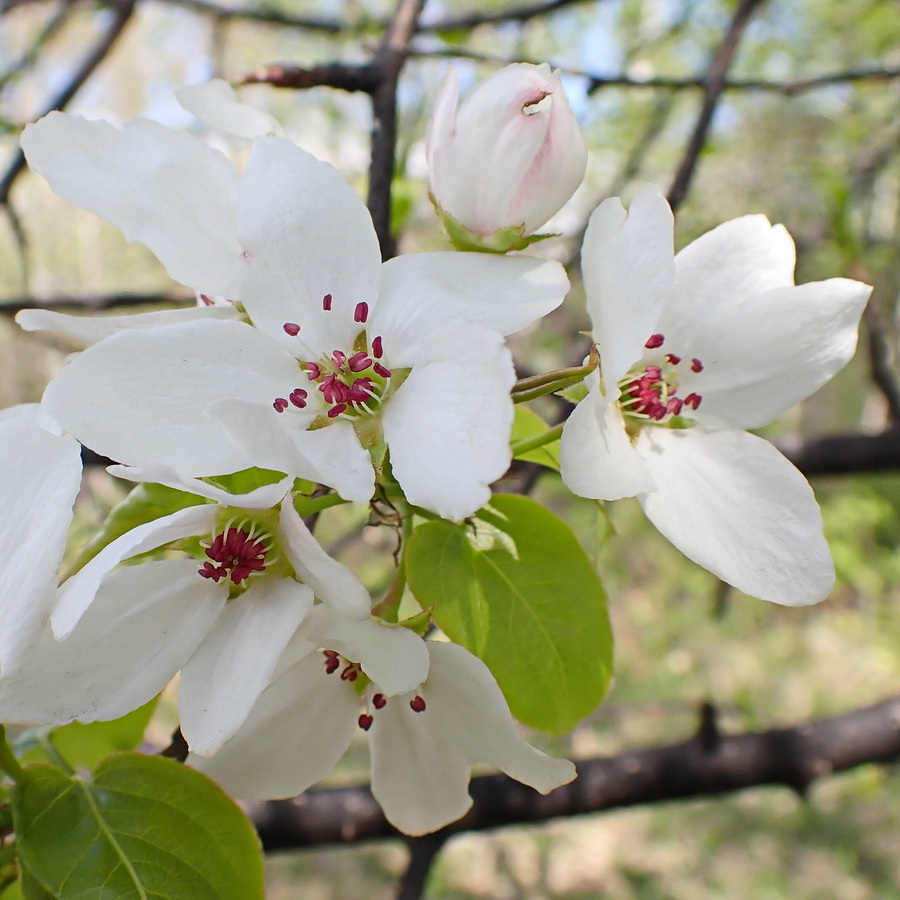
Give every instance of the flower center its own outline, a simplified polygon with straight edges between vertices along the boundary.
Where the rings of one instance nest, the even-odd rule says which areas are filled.
[[[381,335],[370,340],[365,330],[360,331],[351,350],[337,349],[313,361],[308,358],[314,356],[300,339],[301,326],[296,323],[284,323],[283,330],[289,335],[298,339],[305,358],[301,358],[301,367],[306,373],[309,384],[307,388],[297,387],[286,398],[281,397],[274,399],[273,406],[277,412],[282,413],[292,407],[303,409],[308,405],[309,391],[318,391],[325,406],[325,416],[318,419],[311,427],[321,427],[339,418],[352,419],[365,415],[373,415],[390,390],[393,373],[381,362],[384,352]],[[369,317],[368,303],[359,302],[354,309],[354,322],[364,325]],[[323,311],[332,311],[332,295],[327,293],[323,299]]]
[[[363,674],[360,665],[344,658],[336,651],[327,649],[322,651],[325,659],[325,670],[328,675],[336,674],[340,669],[340,680],[354,682]],[[358,722],[359,727],[366,731],[370,729],[374,720],[374,713],[386,706],[388,699],[382,693],[377,692],[368,697],[368,686],[361,692],[361,698],[365,706],[365,711],[359,715]],[[410,708],[415,712],[423,712],[426,708],[426,702],[421,695],[416,694],[409,702]]]
[[[270,535],[258,532],[256,523],[244,523],[238,526],[228,523],[223,530],[215,534],[204,552],[208,559],[199,570],[200,575],[217,583],[226,578],[234,585],[241,587],[251,576],[262,572],[275,561],[269,558],[271,547]]]
[[[632,370],[618,384],[620,395],[619,403],[623,413],[632,418],[661,424],[681,415],[685,407],[696,410],[702,401],[702,395],[692,391],[683,397],[677,396],[685,366],[689,365],[690,371],[695,374],[702,372],[704,367],[701,361],[695,358],[686,365],[679,355],[667,353],[654,363],[644,365],[639,371]],[[653,334],[646,343],[644,348],[651,350],[662,349],[665,339],[663,334]]]

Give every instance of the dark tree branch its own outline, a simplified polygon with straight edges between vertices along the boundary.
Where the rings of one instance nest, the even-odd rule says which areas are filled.
[[[13,316],[23,309],[47,309],[57,311],[69,310],[91,312],[99,312],[117,308],[127,308],[151,304],[180,305],[196,305],[195,294],[185,291],[171,291],[144,293],[128,293],[74,296],[62,295],[40,300],[33,297],[15,297],[0,302],[0,315]]]
[[[63,0],[51,17],[21,56],[13,62],[0,77],[0,88],[5,86],[19,76],[30,66],[34,63],[43,47],[59,30],[69,17],[73,0]]]
[[[372,65],[355,65],[340,63],[332,63],[308,67],[303,67],[285,64],[274,64],[262,67],[238,80],[239,84],[263,83],[282,88],[305,89],[320,86],[326,86],[351,92],[357,91],[373,94],[379,85],[379,75]]]
[[[38,116],[42,116],[54,110],[60,110],[66,107],[94,71],[106,57],[129,21],[134,10],[136,0],[117,0],[111,4],[114,10],[113,20],[70,79]],[[0,205],[5,205],[8,201],[11,188],[16,179],[25,166],[25,157],[20,148],[16,153],[8,169],[0,182]]]
[[[726,75],[747,25],[756,9],[765,0],[740,0],[730,24],[723,43],[711,64],[705,87],[703,101],[695,126],[687,145],[680,165],[670,189],[668,199],[674,212],[687,195],[701,152],[707,140],[712,118],[724,88]]]
[[[891,763],[900,758],[900,696],[870,707],[792,727],[729,736],[718,734],[713,742],[704,734],[683,742],[579,762],[577,779],[544,797],[503,775],[486,775],[471,780],[472,808],[466,816],[436,833],[435,840],[461,833],[679,799],[714,796],[763,785],[784,785],[802,794],[818,778],[869,763]],[[252,805],[251,814],[266,851],[395,837],[399,835],[384,817],[367,786],[310,791],[296,799]]]
[[[807,476],[859,474],[900,470],[900,428],[892,428],[879,434],[873,435],[854,434],[826,436],[802,441],[789,441],[780,443],[779,448],[796,467]]]
[[[547,15],[563,8],[588,1],[589,0],[546,0],[544,1],[492,12],[478,12],[455,17],[448,17],[428,24],[423,23],[419,30],[423,32],[437,32],[459,30],[469,30],[484,24],[499,24],[513,21],[523,23],[537,17]]]
[[[221,20],[239,20],[337,35],[349,31],[346,21],[330,18],[293,16],[279,11],[264,3],[258,5],[239,8],[216,3],[211,0],[162,0],[169,4],[184,7]],[[525,22],[538,17],[550,14],[560,9],[591,0],[546,0],[503,10],[446,17],[417,26],[417,32],[428,33],[471,29],[483,24],[499,24],[507,22]],[[39,0],[0,0],[0,11],[37,2]],[[382,20],[365,20],[365,24],[383,30],[389,26],[389,22]]]
[[[870,302],[864,311],[864,319],[868,340],[870,370],[872,378],[884,397],[888,407],[892,424],[900,427],[900,387],[892,362],[892,347],[886,335],[886,328],[881,311],[875,304]]]
[[[396,896],[397,900],[419,900],[424,894],[430,872],[437,858],[447,839],[446,835],[439,833],[408,839],[410,855],[408,865],[400,882]]]
[[[383,259],[387,260],[395,255],[395,240],[391,230],[391,203],[397,135],[397,117],[396,100],[398,80],[407,57],[407,49],[414,32],[425,0],[398,0],[394,16],[385,36],[374,64],[380,75],[379,83],[372,95],[373,115],[372,144],[367,203],[379,241]]]

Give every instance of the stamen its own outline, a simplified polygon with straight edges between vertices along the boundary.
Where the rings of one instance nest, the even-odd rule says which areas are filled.
[[[283,329],[285,333],[291,336],[296,336],[300,333],[301,328],[299,324],[293,323],[288,322],[283,324]]]
[[[363,371],[374,364],[365,351],[360,351],[349,359],[348,364],[351,371],[355,373]]]
[[[283,398],[275,398],[277,399],[273,402],[273,406],[277,413],[282,413],[286,409],[288,405],[288,401]]]
[[[324,295],[323,300],[323,310],[328,311],[332,310],[332,301],[333,299],[332,294],[329,293]]]
[[[392,377],[392,372],[385,367],[379,363],[375,363],[373,368],[376,374],[377,374],[383,378],[387,379]]]
[[[323,651],[326,661],[325,667],[327,675],[335,672],[340,666],[339,656],[337,652],[332,650],[327,650]]]
[[[372,352],[373,356],[377,359],[382,359],[383,353],[382,336],[377,336],[372,342]]]
[[[373,717],[369,714],[364,713],[359,716],[358,720],[358,724],[361,729],[368,731],[373,723]]]
[[[413,699],[409,701],[410,708],[415,712],[423,712],[426,708],[426,704],[424,699],[420,695],[416,695]]]
[[[336,367],[339,369],[343,368],[344,365],[347,359],[346,355],[343,351],[335,350],[332,355],[332,358]]]
[[[306,368],[309,380],[314,381],[320,378],[322,373],[319,365],[315,363],[305,363]]]
[[[373,382],[368,377],[363,377],[356,380],[350,388],[348,400],[352,403],[360,403],[364,402],[374,395]]]
[[[357,663],[348,663],[346,667],[342,671],[340,676],[341,680],[352,682],[356,680],[359,674],[360,668]]]
[[[330,418],[336,418],[340,415],[347,410],[347,403],[339,403],[328,410],[327,415]]]
[[[684,404],[696,410],[699,406],[702,400],[702,396],[696,393],[692,392],[684,399]]]
[[[381,709],[385,706],[387,701],[383,694],[377,692],[372,698],[372,705],[377,709]]]
[[[681,357],[674,354],[667,354],[666,359],[671,365],[676,366],[681,362]]]
[[[239,585],[254,573],[264,571],[267,565],[268,548],[265,543],[252,533],[243,528],[235,528],[229,524],[224,531],[216,535],[205,552],[208,558],[220,565],[214,566],[207,562],[198,570],[201,577],[212,578],[216,583],[227,575],[230,568],[230,579],[234,585]]]
[[[655,349],[661,346],[664,342],[664,335],[660,334],[652,334],[645,344],[645,348],[650,349]]]
[[[364,323],[367,321],[369,309],[367,302],[360,302],[355,306],[354,321],[358,323]]]
[[[692,359],[691,370],[696,373],[702,372],[704,367],[702,363],[699,359]]]
[[[289,396],[290,402],[298,408],[305,408],[307,404],[306,399],[308,395],[307,391],[297,387]]]

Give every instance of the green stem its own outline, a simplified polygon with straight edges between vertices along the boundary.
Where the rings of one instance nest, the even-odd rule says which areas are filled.
[[[537,449],[560,438],[563,428],[563,422],[543,433],[532,438],[526,439],[513,443],[511,447],[513,457],[517,457],[532,450]]]
[[[399,619],[399,609],[407,582],[405,570],[405,556],[407,544],[413,529],[413,513],[411,508],[405,504],[402,513],[400,556],[396,573],[392,583],[385,596],[372,610],[372,614],[380,618],[384,621],[396,623]]]
[[[16,758],[6,738],[6,731],[4,725],[0,725],[0,769],[15,781],[20,780],[24,773],[22,767]]]
[[[581,366],[562,369],[526,378],[520,379],[512,389],[513,403],[519,403],[526,402],[559,390],[582,380],[598,367],[599,360],[596,351],[592,348],[589,361]]]

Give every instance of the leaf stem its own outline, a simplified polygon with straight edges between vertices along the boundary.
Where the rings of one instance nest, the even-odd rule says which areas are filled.
[[[563,428],[564,423],[560,423],[539,435],[513,443],[511,449],[513,457],[517,457],[528,452],[539,448],[560,438]]]

